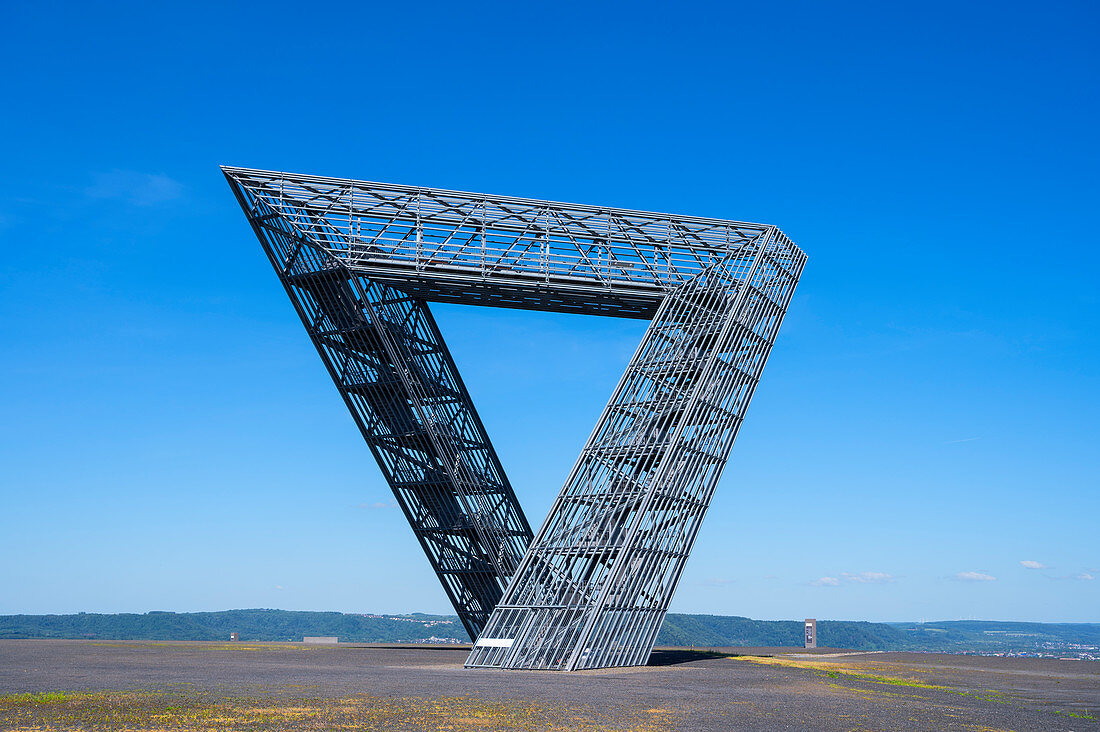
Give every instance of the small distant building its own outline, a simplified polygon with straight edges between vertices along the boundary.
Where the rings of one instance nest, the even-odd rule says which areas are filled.
[[[805,649],[812,649],[817,647],[817,623],[816,619],[805,619]]]
[[[231,632],[230,637],[230,641],[233,642],[239,641],[239,633],[237,632]]]
[[[303,638],[303,642],[307,644],[338,644],[338,637],[332,636],[308,636]]]

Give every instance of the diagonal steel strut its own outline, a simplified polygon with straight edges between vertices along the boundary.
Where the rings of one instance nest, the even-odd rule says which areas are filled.
[[[529,543],[532,532],[426,303],[395,288],[352,273],[338,260],[302,237],[294,223],[273,216],[263,201],[251,200],[240,188],[234,187],[270,260],[376,460],[471,638],[477,637]]]
[[[749,255],[735,253],[671,292],[663,301],[619,385],[519,569],[470,654],[467,666],[569,670],[645,663],[748,405],[792,289],[768,262],[768,248],[775,246],[774,234],[764,234]]]

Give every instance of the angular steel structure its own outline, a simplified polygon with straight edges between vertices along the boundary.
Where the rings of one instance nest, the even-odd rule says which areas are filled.
[[[467,666],[567,670],[645,664],[802,270],[806,255],[774,226],[378,183],[222,167],[240,203],[466,628],[476,640]],[[650,319],[651,324],[545,521],[534,537],[428,308],[431,301]]]

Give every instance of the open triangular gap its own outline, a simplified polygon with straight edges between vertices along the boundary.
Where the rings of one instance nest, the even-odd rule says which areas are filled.
[[[537,531],[647,328],[649,322],[641,320],[436,303],[429,304],[531,525]]]

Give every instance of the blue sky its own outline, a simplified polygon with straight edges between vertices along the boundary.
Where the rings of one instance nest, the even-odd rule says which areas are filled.
[[[809,253],[809,264],[673,604],[673,610],[780,618],[1100,620],[1098,246],[1098,9],[1089,2],[928,3],[355,5],[123,5],[8,4],[0,34],[0,132],[6,141],[0,162],[0,613],[288,608],[369,612],[450,611],[445,598],[217,169],[222,163],[776,223]],[[644,329],[640,322],[438,305],[437,317],[531,522],[538,525]]]

